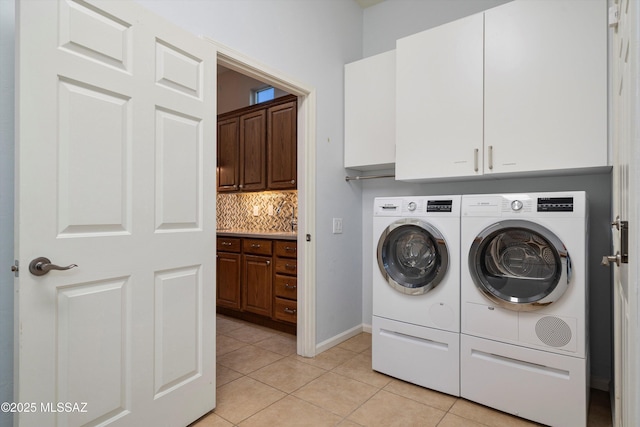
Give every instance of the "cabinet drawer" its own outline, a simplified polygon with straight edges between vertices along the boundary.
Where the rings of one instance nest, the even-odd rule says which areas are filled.
[[[248,253],[260,255],[272,255],[272,240],[256,239],[243,239],[242,248],[244,253]]]
[[[241,238],[217,237],[217,251],[239,253],[241,248],[241,243],[240,245]]]
[[[283,258],[276,258],[275,263],[276,263],[275,272],[279,273],[291,275],[297,275],[297,260],[293,259]]]
[[[293,241],[275,241],[275,255],[280,257],[297,258],[297,242]]]
[[[289,276],[283,276],[276,273],[274,286],[275,292],[275,296],[289,299],[293,300],[297,300],[297,278]]]
[[[275,319],[289,322],[296,323],[297,319],[297,302],[289,300],[276,297],[275,299],[274,316]]]

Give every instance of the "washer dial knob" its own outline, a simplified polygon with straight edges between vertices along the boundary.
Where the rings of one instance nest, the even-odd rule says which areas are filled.
[[[417,207],[416,203],[412,201],[408,203],[408,210],[411,211],[415,211],[416,207]]]
[[[515,211],[518,211],[522,209],[523,208],[523,204],[522,201],[518,200],[513,200],[511,204],[511,208]]]

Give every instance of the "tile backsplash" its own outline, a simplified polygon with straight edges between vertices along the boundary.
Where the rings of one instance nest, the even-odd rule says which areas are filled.
[[[272,231],[287,232],[292,231],[292,208],[294,213],[294,217],[297,222],[297,191],[278,191],[242,193],[217,193],[217,229],[239,229],[253,231]]]

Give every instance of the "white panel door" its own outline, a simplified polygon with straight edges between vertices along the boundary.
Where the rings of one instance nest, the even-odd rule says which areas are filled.
[[[19,68],[18,72],[17,217],[17,258],[21,262],[17,288],[17,402],[34,402],[33,412],[17,414],[18,426],[143,425],[184,426],[215,407],[215,78],[216,52],[213,46],[171,25],[130,1],[22,0],[18,4]],[[52,264],[77,267],[36,276],[27,267],[37,257],[48,257]]]
[[[628,263],[622,263],[618,266],[612,263],[613,272],[614,330],[614,425],[619,427],[637,425],[640,415],[640,411],[637,404],[640,369],[638,358],[638,275],[638,246],[640,215],[638,208],[638,182],[640,134],[637,118],[640,111],[638,92],[640,90],[639,61],[640,36],[638,31],[640,23],[640,9],[636,0],[617,0],[612,4],[619,9],[619,23],[613,32],[612,73],[612,103],[613,153],[612,206],[614,222],[617,216],[621,221],[627,221],[629,228]],[[613,241],[613,253],[624,253],[620,231],[614,228],[612,233]]]
[[[485,157],[485,173],[501,173],[597,167],[607,166],[607,33],[605,0],[557,0],[551,1],[519,0],[485,11],[484,141]]]
[[[472,176],[482,174],[483,119],[483,14],[477,14],[398,40],[396,48],[396,179],[403,180]]]

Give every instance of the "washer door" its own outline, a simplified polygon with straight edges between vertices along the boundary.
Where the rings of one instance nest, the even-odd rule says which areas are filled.
[[[438,285],[446,274],[449,262],[449,252],[445,241],[441,233],[428,223],[414,219],[401,219],[388,226],[381,235],[378,243],[377,252],[378,263],[381,273],[390,286],[402,293],[410,295],[420,295],[426,293]]]
[[[567,289],[571,278],[571,262],[567,249],[557,236],[541,225],[527,221],[517,220],[509,220],[494,224],[486,228],[475,238],[469,253],[469,267],[472,278],[480,291],[493,302],[505,308],[516,311],[532,311],[557,301]]]

